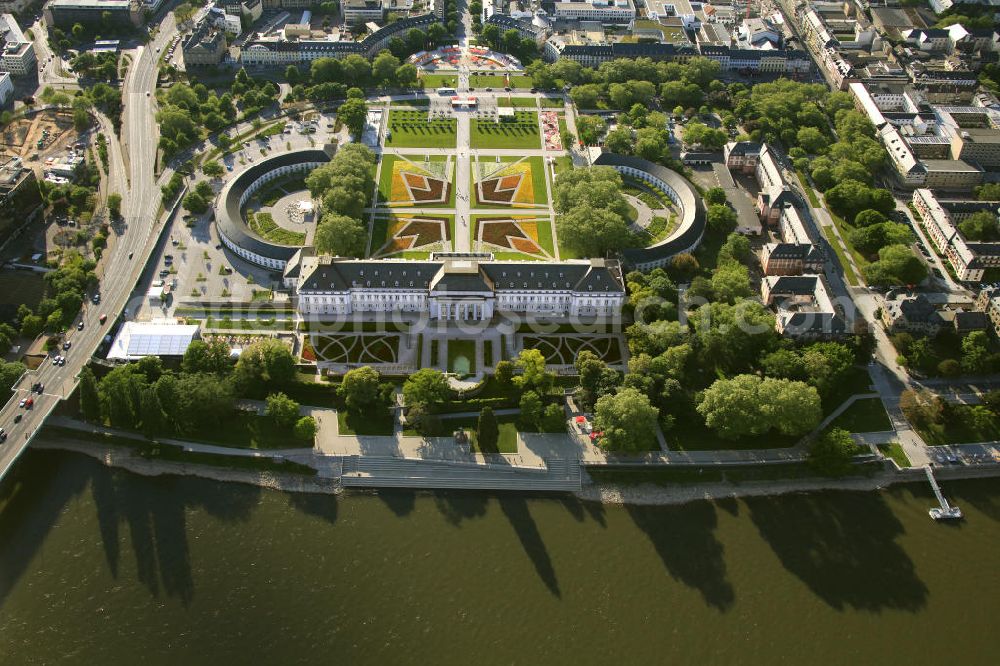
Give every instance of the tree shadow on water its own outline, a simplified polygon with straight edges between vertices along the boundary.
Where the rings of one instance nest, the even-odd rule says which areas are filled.
[[[433,494],[436,507],[446,520],[454,526],[459,526],[463,521],[478,518],[485,516],[488,503],[490,499],[490,494],[477,491],[435,491]]]
[[[588,516],[602,527],[607,527],[604,505],[598,502],[594,502],[582,501],[570,495],[559,498],[560,503],[571,515],[577,522],[582,522]]]
[[[397,517],[404,517],[410,514],[415,507],[416,492],[411,490],[400,489],[398,490],[380,490],[377,495],[378,499],[384,503]]]
[[[289,504],[294,508],[307,514],[321,518],[332,525],[336,522],[338,515],[338,498],[334,495],[299,493],[290,493],[288,496]]]
[[[714,506],[707,502],[697,502],[679,506],[649,506],[627,505],[628,513],[638,527],[645,532],[670,575],[677,580],[699,591],[708,605],[725,612],[733,605],[735,598],[734,590],[727,577],[723,547],[713,534],[718,524]]]
[[[798,496],[750,498],[746,500],[750,516],[762,537],[767,541],[785,568],[803,581],[819,597],[836,610],[853,609],[872,611],[891,609],[915,612],[925,606],[928,594],[925,584],[918,578],[912,561],[896,540],[905,530],[880,493],[827,492]]]
[[[177,598],[186,606],[193,600],[194,589],[187,533],[187,513],[191,510],[202,510],[213,517],[226,522],[242,522],[249,519],[258,503],[261,490],[256,486],[215,483],[199,479],[171,476],[148,478],[97,466],[91,473],[91,483],[104,550],[112,574],[117,577],[118,571],[121,523],[126,525],[136,565],[137,578],[155,598],[162,594]]]
[[[72,498],[86,490],[86,476],[80,474],[70,465],[60,464],[65,460],[54,452],[28,450],[21,457],[0,484],[0,572],[0,607],[25,572],[52,529],[60,519],[63,511]]]
[[[525,551],[535,568],[539,576],[554,596],[561,597],[561,592],[550,556],[538,530],[537,526],[528,509],[526,498],[522,495],[508,494],[499,495],[499,501],[502,511],[514,529]]]

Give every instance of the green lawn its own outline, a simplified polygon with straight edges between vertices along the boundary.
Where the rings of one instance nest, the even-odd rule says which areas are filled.
[[[517,432],[516,415],[502,415],[497,417],[499,435],[496,451],[482,451],[479,447],[476,429],[478,424],[478,416],[436,419],[434,427],[426,428],[419,433],[413,430],[406,430],[404,434],[445,437],[450,436],[458,429],[463,429],[469,432],[471,451],[481,453],[517,453]]]
[[[270,418],[247,412],[235,411],[228,414],[219,415],[218,420],[209,427],[199,430],[197,434],[187,435],[162,435],[168,437],[174,437],[226,447],[257,449],[269,449],[307,447],[312,446],[293,438],[288,428],[278,427]]]
[[[529,89],[534,86],[532,78],[530,76],[518,75],[509,76],[510,80],[511,86],[515,88],[522,88]]]
[[[894,460],[899,467],[903,468],[911,466],[911,462],[902,447],[898,442],[892,442],[887,444],[879,444],[878,448],[885,456]]]
[[[514,119],[498,122],[475,119],[471,119],[471,149],[515,149],[519,148],[534,149],[541,149],[541,139],[539,130],[537,112],[533,111],[516,111]]]
[[[557,98],[551,98],[543,97],[538,99],[540,99],[540,103],[543,108],[564,108],[565,104],[564,100]]]
[[[356,417],[345,410],[338,410],[337,414],[338,420],[338,426],[340,434],[369,436],[392,436],[394,427],[393,416],[393,411],[386,409],[380,412],[367,412],[362,416]]]
[[[668,448],[674,450],[696,451],[703,450],[737,450],[787,448],[793,446],[800,437],[769,433],[758,436],[741,438],[733,440],[720,438],[717,433],[706,426],[700,415],[694,413],[691,417],[679,417],[675,426],[664,434]]]
[[[389,112],[387,137],[384,146],[394,147],[454,148],[456,144],[457,130],[457,121],[453,118],[429,120],[429,115],[426,110],[414,109],[410,110],[394,109]]]
[[[572,169],[573,164],[571,156],[560,156],[555,158],[554,167],[556,177],[568,170]]]
[[[471,339],[450,339],[447,346],[448,350],[448,368],[450,372],[454,372],[461,375],[475,374],[476,370],[476,341]],[[465,365],[462,359],[468,362],[468,368],[460,367]]]
[[[457,86],[458,80],[458,76],[454,74],[424,74],[419,77],[418,81],[423,84],[425,89],[435,89],[441,87],[449,87],[453,88]]]
[[[529,108],[536,108],[537,104],[535,98],[511,97],[500,97],[497,101],[498,107]]]
[[[840,264],[844,270],[845,277],[850,285],[855,286],[860,284],[859,279],[852,266],[848,261],[845,253],[841,245],[834,232],[828,227],[820,225],[821,230],[828,243],[832,246]]]
[[[484,87],[503,88],[507,86],[507,79],[505,75],[499,74],[471,74],[469,80],[470,87]]]
[[[854,433],[883,432],[892,430],[892,426],[880,398],[866,398],[857,400],[843,413],[830,423],[829,428],[840,428]]]
[[[261,238],[279,244],[293,246],[302,246],[305,242],[306,234],[289,230],[279,226],[273,219],[271,213],[265,212],[247,212],[247,223],[250,229]]]

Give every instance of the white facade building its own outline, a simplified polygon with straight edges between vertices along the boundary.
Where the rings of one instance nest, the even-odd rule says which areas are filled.
[[[303,259],[298,289],[298,311],[307,318],[377,312],[395,312],[428,313],[432,319],[455,320],[487,320],[502,312],[558,317],[575,316],[619,316],[625,297],[624,283],[618,263],[599,259],[550,263],[488,261],[477,255],[468,257],[452,256],[442,260],[420,261],[392,260],[354,260],[325,257]]]

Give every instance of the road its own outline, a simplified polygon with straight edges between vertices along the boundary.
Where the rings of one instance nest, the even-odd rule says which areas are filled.
[[[171,14],[162,21],[156,37],[149,45],[135,50],[123,87],[124,118],[121,137],[129,160],[128,176],[129,186],[124,188],[124,153],[115,143],[109,127],[104,128],[109,144],[111,183],[122,187],[123,203],[122,207],[123,223],[120,234],[106,252],[100,288],[102,296],[101,305],[86,304],[78,320],[85,324],[82,331],[72,326],[67,336],[72,345],[65,366],[54,366],[48,357],[38,369],[25,374],[16,385],[14,396],[0,410],[0,424],[8,431],[8,441],[0,445],[0,480],[4,477],[46,418],[60,401],[72,391],[78,375],[126,304],[156,243],[160,193],[153,171],[157,141],[154,98],[157,70],[156,47],[162,48],[177,32]],[[31,395],[30,388],[37,382],[44,384],[44,394],[34,396],[34,409],[19,409],[18,401]],[[22,422],[16,424],[12,421],[17,413],[23,414]],[[100,325],[99,316],[107,313],[107,324]]]

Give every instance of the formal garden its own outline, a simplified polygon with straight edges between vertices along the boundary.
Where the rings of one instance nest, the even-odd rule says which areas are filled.
[[[306,361],[346,364],[373,364],[394,363],[398,362],[400,336],[396,334],[350,334],[336,335],[320,333],[315,333],[304,336],[302,358]]]
[[[470,137],[471,149],[541,149],[541,140],[539,131],[538,116],[537,111],[516,110],[511,118],[502,118],[497,121],[472,118],[470,129],[471,133]]]
[[[429,111],[421,109],[392,109],[389,113],[388,125],[384,143],[386,147],[455,148],[457,139],[457,121],[453,118],[441,118],[429,119]]]
[[[454,171],[454,163],[450,157],[438,155],[410,159],[404,156],[386,155],[381,159],[378,193],[378,203],[389,206],[450,207],[454,205],[455,192],[452,183]]]
[[[553,334],[544,336],[524,335],[518,335],[520,344],[523,349],[537,349],[543,356],[547,365],[572,366],[580,352],[589,351],[605,364],[613,365],[622,363],[623,357],[620,337],[613,335],[567,335]]]
[[[373,221],[370,256],[374,258],[394,258],[420,260],[429,258],[431,251],[451,251],[454,245],[455,225],[454,214],[429,216],[414,216],[394,215],[378,217]]]
[[[533,208],[548,205],[548,197],[546,183],[545,166],[542,158],[538,156],[522,157],[496,157],[477,160],[472,164],[472,187],[475,197],[475,206],[486,208]]]
[[[475,251],[492,252],[497,260],[554,260],[554,249],[552,225],[550,216],[473,216],[473,247]]]

